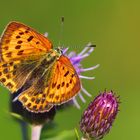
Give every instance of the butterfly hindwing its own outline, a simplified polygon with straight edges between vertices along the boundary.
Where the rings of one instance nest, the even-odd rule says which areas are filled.
[[[51,66],[48,70],[44,69],[44,67],[38,66],[40,67],[36,67],[29,78],[28,79],[25,85],[25,89],[26,87],[30,87],[28,88],[21,93],[17,99],[22,103],[24,107],[26,107],[28,111],[39,113],[37,112],[42,112],[49,111],[53,106],[51,103],[50,105],[46,99],[47,94],[46,93],[48,90],[49,86],[48,82],[51,76],[51,72],[52,68]],[[46,72],[43,71],[47,70],[46,71]],[[49,65],[48,66],[49,68]]]
[[[4,32],[1,39],[0,44],[1,61],[5,61],[8,62],[9,60],[22,59],[29,57],[33,55],[38,56],[42,53],[46,53],[47,52],[52,48],[52,44],[51,43],[47,38],[33,30],[33,29],[21,23],[15,22],[11,22],[7,27]]]
[[[11,92],[17,91],[17,88],[16,84],[13,80],[13,78],[15,74],[15,66],[19,65],[20,62],[19,61],[15,61],[15,62],[4,63],[0,63],[0,81],[2,84],[3,85],[8,88]]]
[[[39,92],[38,91],[37,95],[33,95],[32,92],[32,88],[29,88],[27,92],[25,90],[21,95],[20,97],[19,95],[19,100],[23,105],[26,109],[32,112],[38,113],[43,112],[49,111],[53,106],[54,105],[50,104],[47,102],[45,97],[43,93]]]
[[[2,84],[3,85],[8,88],[11,93],[14,93],[15,92],[23,86],[26,81],[26,80],[29,76],[34,68],[37,66],[37,62],[33,60],[29,62],[30,61],[25,61],[21,63],[21,61],[17,60],[16,61],[6,62],[1,62],[0,65],[0,81]]]

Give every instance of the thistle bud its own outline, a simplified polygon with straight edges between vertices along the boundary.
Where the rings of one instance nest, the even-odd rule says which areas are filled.
[[[118,106],[119,104],[118,97],[116,97],[112,91],[108,92],[104,91],[106,92],[102,93],[95,98],[93,102],[92,101],[86,110],[85,110],[83,115],[81,119],[80,126],[80,128],[82,132],[84,135],[85,139],[95,139],[97,140],[103,138],[104,135],[108,133],[115,119],[118,112]]]

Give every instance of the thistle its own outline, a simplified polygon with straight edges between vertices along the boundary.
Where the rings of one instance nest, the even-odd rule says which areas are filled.
[[[110,130],[118,112],[119,102],[118,97],[116,97],[112,91],[108,92],[105,91],[104,93],[100,93],[94,100],[95,101],[92,101],[88,107],[84,112],[80,122],[80,128],[83,134],[84,134],[84,138],[87,140],[95,139],[96,140],[103,138],[109,131]]]

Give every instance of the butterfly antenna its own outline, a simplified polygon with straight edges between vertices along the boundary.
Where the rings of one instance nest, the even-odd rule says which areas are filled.
[[[94,44],[90,44],[89,47],[93,47],[93,48],[97,46]]]
[[[63,47],[61,45],[61,41],[63,37],[63,33],[64,23],[64,16],[62,16],[61,19],[61,24],[60,31],[59,40],[58,47]]]

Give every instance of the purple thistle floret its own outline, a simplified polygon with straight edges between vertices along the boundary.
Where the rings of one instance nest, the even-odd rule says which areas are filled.
[[[104,135],[108,133],[115,119],[118,112],[119,101],[119,97],[116,97],[112,91],[108,92],[104,91],[106,92],[102,93],[95,98],[93,102],[92,101],[86,110],[85,110],[83,115],[81,119],[80,126],[80,128],[82,132],[84,135],[85,139],[95,139],[97,140],[103,138]]]
[[[99,65],[98,63],[97,65],[87,68],[83,68],[82,64],[81,63],[83,60],[84,59],[90,55],[94,50],[94,47],[90,47],[93,45],[91,43],[87,44],[87,45],[78,55],[77,53],[73,51],[69,53],[67,53],[68,48],[67,48],[63,50],[63,54],[67,56],[68,57],[75,68],[78,74],[80,79],[84,79],[91,80],[95,79],[95,77],[89,77],[81,75],[81,73],[88,71],[90,71],[96,69]],[[88,92],[82,85],[82,82],[81,85],[81,90],[78,94],[78,95],[84,104],[86,101],[82,95],[82,93],[83,93],[88,96],[91,97],[91,94],[89,93]],[[78,103],[76,99],[76,97],[74,97],[73,100],[74,103],[77,108],[80,109],[80,105]]]

